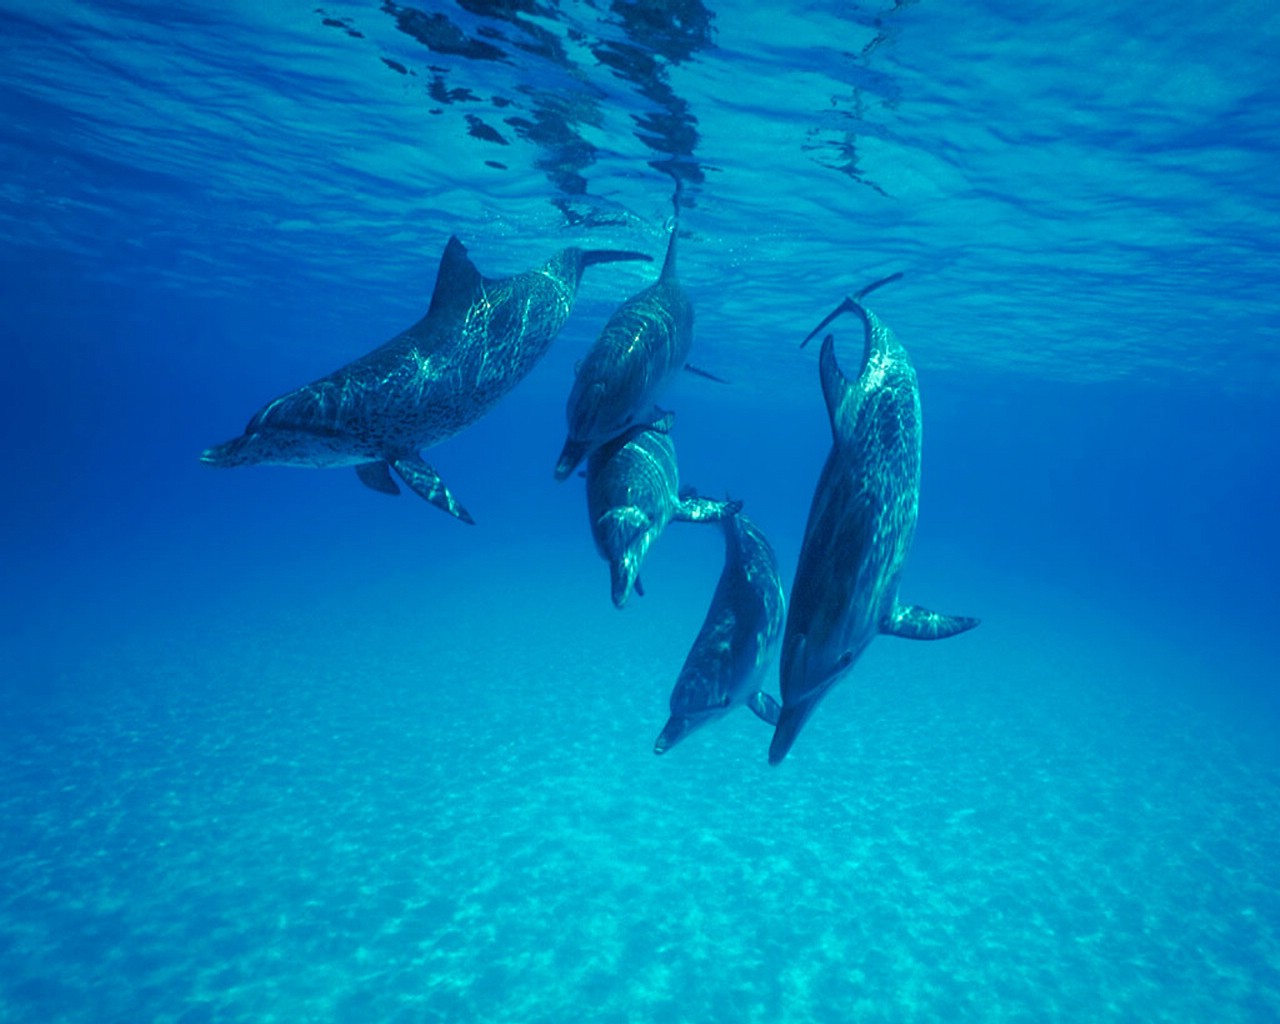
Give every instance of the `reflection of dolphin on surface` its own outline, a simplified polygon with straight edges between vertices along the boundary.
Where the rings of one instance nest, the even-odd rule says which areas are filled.
[[[802,544],[784,634],[780,668],[782,709],[769,752],[771,765],[783,760],[812,710],[835,683],[847,673],[870,642],[881,633],[916,639],[945,638],[978,626],[978,619],[948,616],[898,602],[899,579],[917,522],[921,455],[921,416],[916,374],[906,352],[891,331],[858,300],[900,274],[870,286],[843,303],[812,332],[806,342],[844,311],[858,314],[864,325],[864,356],[857,380],[846,379],[835,360],[833,336],[827,334],[821,347],[820,378],[834,441],[816,487]]]
[[[741,505],[680,495],[675,448],[669,433],[673,419],[669,413],[650,426],[636,427],[598,447],[589,457],[586,474],[587,503],[593,538],[600,554],[610,564],[612,600],[621,609],[633,589],[643,593],[638,577],[640,567],[654,541],[672,519],[691,522],[710,522],[734,514]]]
[[[722,519],[726,543],[725,564],[705,619],[684,664],[670,698],[670,717],[655,744],[655,754],[664,753],[691,732],[725,714],[734,706],[744,703],[764,721],[776,726],[780,709],[775,700],[759,690],[760,678],[782,631],[785,600],[774,554],[765,536],[744,514]]]
[[[204,451],[201,462],[221,468],[259,463],[311,467],[355,466],[362,483],[382,493],[399,494],[389,468],[424,499],[468,523],[474,521],[419,453],[477,420],[531,371],[568,318],[584,268],[599,263],[650,258],[643,253],[566,248],[538,269],[503,279],[484,279],[469,258],[462,243],[454,236],[444,250],[429,310],[419,322],[378,348],[329,375],[269,403],[252,418],[242,436]]]
[[[666,386],[685,366],[692,344],[693,309],[676,276],[676,257],[679,221],[673,226],[662,271],[657,282],[625,301],[611,316],[591,349],[578,367],[566,410],[569,431],[555,470],[556,479],[565,480],[590,450],[616,437],[632,427],[651,423],[662,414],[653,403]]]

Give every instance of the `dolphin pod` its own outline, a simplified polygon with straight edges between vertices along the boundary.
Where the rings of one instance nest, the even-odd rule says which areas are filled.
[[[775,726],[780,712],[777,702],[759,689],[761,677],[781,634],[786,600],[774,553],[763,533],[744,513],[721,519],[725,537],[725,563],[704,622],[683,665],[669,701],[670,715],[654,746],[655,754],[663,754],[689,734],[729,712],[734,706],[744,704],[763,720]]]
[[[484,278],[468,257],[462,242],[452,236],[444,250],[428,312],[422,319],[375,350],[332,373],[270,402],[255,414],[241,436],[203,452],[202,462],[216,467],[267,464],[315,467],[355,466],[359,479],[373,490],[393,495],[400,493],[390,470],[423,499],[465,522],[475,522],[418,451],[441,442],[481,417],[532,370],[568,319],[584,269],[598,263],[651,258],[639,252],[566,248],[535,270],[504,279]]]
[[[642,594],[638,571],[652,545],[670,521],[713,522],[734,514],[740,506],[735,503],[721,503],[680,492],[675,449],[670,434],[673,418],[668,412],[651,425],[635,427],[595,448],[588,461],[586,487],[589,520],[597,549],[610,566],[612,602],[620,609],[624,606],[633,589]]]
[[[943,615],[898,602],[899,581],[917,522],[922,444],[920,399],[914,367],[896,336],[860,300],[871,291],[901,276],[896,274],[847,299],[805,339],[805,343],[843,313],[852,312],[863,321],[864,349],[860,372],[852,381],[842,373],[835,357],[833,336],[825,336],[820,353],[820,380],[832,432],[832,447],[817,483],[802,542],[783,639],[780,673],[782,706],[769,751],[770,764],[780,763],[819,702],[852,667],[873,638],[882,633],[917,639],[940,639],[977,627],[976,618]]]
[[[586,458],[586,496],[592,540],[610,569],[612,602],[622,609],[633,592],[643,595],[639,569],[670,521],[720,524],[725,537],[724,566],[708,610],[670,695],[668,719],[653,747],[658,755],[741,704],[774,728],[767,761],[779,765],[825,694],[848,674],[871,641],[880,634],[935,640],[973,629],[980,621],[900,603],[897,591],[918,516],[922,416],[915,370],[902,344],[861,300],[901,274],[877,282],[844,301],[805,338],[802,346],[844,313],[861,320],[865,345],[858,374],[850,379],[839,369],[831,333],[821,343],[819,376],[833,441],[814,491],[788,605],[772,547],[736,501],[716,502],[681,489],[672,431],[673,417],[655,402],[686,363],[692,342],[693,306],[676,278],[677,218],[657,282],[621,303],[578,368],[566,408],[567,433],[554,475],[565,480]],[[651,258],[634,251],[566,248],[535,270],[502,279],[482,278],[457,237],[451,237],[443,253],[429,309],[421,320],[374,351],[262,407],[239,437],[204,451],[201,462],[214,466],[269,464],[315,467],[353,466],[363,484],[382,493],[399,494],[392,472],[423,499],[469,524],[474,520],[419,454],[479,419],[533,369],[569,317],[584,269],[598,263]],[[760,685],[780,639],[780,705]]]

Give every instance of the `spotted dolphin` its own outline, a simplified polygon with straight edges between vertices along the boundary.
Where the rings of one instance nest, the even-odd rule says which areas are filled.
[[[762,532],[742,513],[721,520],[726,542],[724,566],[704,622],[683,665],[670,697],[670,717],[655,743],[654,752],[660,755],[695,730],[720,717],[737,705],[746,704],[756,715],[773,726],[778,722],[779,708],[777,702],[759,689],[761,677],[781,634],[785,609],[785,598],[774,552]]]
[[[634,588],[643,594],[638,578],[640,567],[652,545],[670,521],[711,522],[736,513],[741,503],[721,503],[680,493],[675,449],[670,434],[673,417],[669,412],[650,425],[636,427],[596,448],[588,460],[585,485],[592,535],[599,553],[610,564],[612,601],[622,609]]]
[[[880,633],[915,639],[946,638],[977,626],[979,619],[940,614],[898,601],[899,580],[917,522],[921,455],[921,413],[916,374],[904,348],[885,324],[859,301],[872,290],[901,276],[896,274],[847,299],[806,338],[806,342],[843,312],[854,312],[864,323],[864,351],[861,370],[855,381],[844,376],[836,362],[833,337],[828,333],[821,346],[820,377],[834,442],[817,483],[801,547],[783,639],[780,666],[782,708],[769,751],[769,763],[780,763],[821,698],[848,672],[871,641]]]
[[[473,520],[418,451],[436,445],[478,419],[532,370],[569,316],[584,269],[597,263],[651,259],[644,253],[566,248],[535,270],[497,280],[481,276],[458,238],[451,237],[444,251],[428,312],[422,319],[375,350],[320,379],[272,401],[254,415],[242,436],[204,451],[201,461],[215,467],[267,464],[312,467],[354,466],[361,481],[377,492],[399,494],[392,468],[410,489],[435,506],[470,524]]]
[[[579,365],[566,407],[567,436],[555,470],[555,479],[564,481],[593,448],[619,435],[631,427],[651,422],[661,414],[654,401],[685,365],[692,345],[693,307],[676,277],[676,259],[679,228],[677,220],[672,230],[663,267],[657,282],[625,301],[611,316],[594,345]]]

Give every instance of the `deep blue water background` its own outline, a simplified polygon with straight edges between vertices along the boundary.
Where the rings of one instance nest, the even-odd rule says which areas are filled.
[[[417,22],[373,5],[194,7],[100,4],[5,5],[0,100],[0,343],[8,381],[0,413],[8,482],[0,508],[0,1021],[526,1021],[1275,1020],[1280,1014],[1280,660],[1277,656],[1277,348],[1279,23],[1267,4],[1191,5],[1175,19],[1132,4],[1069,14],[1052,5],[759,6],[748,12],[690,4],[424,7]],[[427,455],[479,522],[467,529],[410,496],[388,501],[341,471],[205,470],[199,450],[234,435],[261,403],[364,352],[422,314],[442,245],[456,232],[488,275],[518,273],[568,243],[662,251],[673,172],[685,180],[681,274],[697,311],[695,361],[733,382],[682,381],[670,396],[684,480],[741,499],[774,543],[788,583],[828,436],[812,352],[796,343],[846,293],[894,269],[907,276],[874,303],[916,359],[925,410],[924,493],[903,598],[984,618],[980,630],[941,644],[878,642],[812,721],[783,767],[766,767],[767,730],[740,712],[658,760],[649,751],[720,568],[715,532],[671,526],[645,568],[646,596],[618,614],[589,538],[580,481],[552,482],[571,370],[615,304],[651,279],[652,267],[590,270],[571,321],[542,365],[490,416]]]

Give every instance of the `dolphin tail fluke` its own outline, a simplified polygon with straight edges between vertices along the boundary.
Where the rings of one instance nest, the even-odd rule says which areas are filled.
[[[415,455],[404,455],[389,462],[408,487],[425,500],[444,511],[468,524],[474,524],[474,520],[462,505],[456,500],[433,467]]]
[[[624,250],[584,250],[582,254],[582,266],[585,268],[596,264],[623,261],[647,261],[652,262],[652,257],[647,254],[636,251]]]
[[[400,489],[393,479],[390,474],[390,467],[386,461],[379,460],[358,465],[355,467],[357,475],[362,483],[369,488],[380,493],[395,496],[400,494]]]
[[[979,625],[981,620],[973,617],[943,615],[915,605],[897,605],[891,617],[882,627],[881,633],[910,639],[927,640],[944,639],[969,630]]]
[[[762,691],[757,691],[747,700],[747,705],[753,713],[763,721],[776,727],[780,717],[781,707],[775,699]]]
[[[820,324],[809,333],[801,343],[801,349],[841,314],[847,312],[854,312],[865,316],[858,303],[868,294],[886,285],[902,278],[902,272],[898,272],[879,280],[863,288],[853,296],[845,298]]]
[[[742,509],[742,502],[737,500],[721,502],[699,497],[690,497],[679,501],[675,508],[673,518],[678,521],[699,523],[716,522],[733,517]]]

